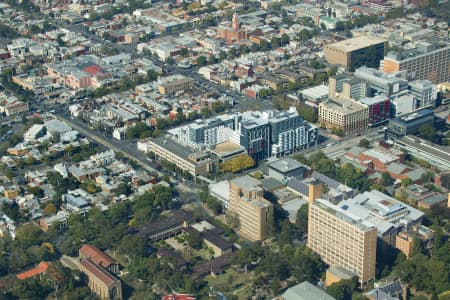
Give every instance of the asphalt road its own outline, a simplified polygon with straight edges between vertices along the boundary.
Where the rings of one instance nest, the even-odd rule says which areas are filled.
[[[90,129],[87,125],[80,121],[76,119],[72,119],[62,114],[57,114],[58,118],[66,122],[70,126],[74,129],[78,131],[83,135],[87,137],[108,148],[121,153],[126,157],[134,160],[142,167],[148,171],[157,173],[159,177],[164,175],[164,174],[153,168],[147,163],[145,155],[141,152],[134,148],[129,147],[112,138],[105,136],[94,130]]]

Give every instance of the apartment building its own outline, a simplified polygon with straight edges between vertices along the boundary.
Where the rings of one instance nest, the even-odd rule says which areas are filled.
[[[183,145],[193,149],[203,149],[207,147],[213,148],[219,144],[230,141],[243,147],[253,159],[257,161],[269,158],[271,156],[277,157],[289,154],[299,150],[304,149],[316,144],[318,139],[318,128],[306,121],[300,116],[295,107],[291,107],[288,111],[276,111],[272,110],[262,111],[250,111],[242,113],[223,115],[204,120],[197,120],[191,124],[175,128],[168,131],[172,139]]]
[[[440,47],[440,46],[435,43],[422,42],[417,44],[414,48],[404,49],[400,52],[389,52],[380,63],[380,70],[386,73],[390,73],[400,71],[407,71],[409,79],[420,79],[429,80],[434,84],[446,82],[450,80],[450,46],[446,45]]]
[[[191,78],[178,74],[170,76],[164,78],[164,79],[159,80],[158,85],[158,89],[160,93],[164,95],[173,93],[191,88],[194,86],[194,80]]]
[[[361,66],[365,65],[371,67],[378,67],[380,59],[383,59],[387,41],[378,37],[368,36],[361,36],[348,39],[342,41],[326,45],[325,50],[325,59],[331,64],[339,65],[348,70],[352,71]]]
[[[271,142],[272,146],[271,151],[271,155],[277,157],[292,153],[298,150],[307,148],[312,145],[316,144],[318,140],[318,129],[304,120],[298,113],[296,107],[291,107],[289,110],[280,112],[271,112],[268,119],[271,129]]]
[[[230,183],[230,203],[229,210],[238,217],[240,225],[239,234],[253,241],[258,241],[263,240],[268,237],[270,228],[273,221],[273,207],[272,203],[263,197],[264,190],[260,185],[259,181],[247,175],[233,179]]]
[[[308,232],[308,247],[321,256],[325,263],[333,267],[341,267],[357,275],[361,284],[364,284],[375,279],[376,248],[377,240],[377,228],[371,224],[354,215],[350,214],[343,209],[325,200],[318,199],[310,204]]]
[[[351,99],[343,97],[338,97],[334,99],[329,99],[319,104],[319,122],[329,128],[337,128],[342,130],[344,135],[360,132],[366,129],[369,123],[369,110],[368,106]]]

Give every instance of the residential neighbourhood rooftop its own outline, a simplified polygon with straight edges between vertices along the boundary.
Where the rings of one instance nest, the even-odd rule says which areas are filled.
[[[336,300],[344,287],[350,296],[374,299],[400,299],[407,289],[412,297],[435,298],[449,289],[445,278],[450,181],[449,114],[450,50],[448,32],[449,1],[434,2],[381,0],[296,3],[276,0],[244,1],[51,1],[0,1],[0,233],[1,255],[0,288],[7,299],[97,297],[102,300],[131,298],[194,299],[258,298],[284,300]],[[398,280],[399,263],[421,271],[407,275],[408,282]],[[391,247],[406,259],[386,259]],[[72,281],[67,274],[84,274]],[[358,287],[344,280],[357,280]],[[308,265],[299,272],[298,265]]]

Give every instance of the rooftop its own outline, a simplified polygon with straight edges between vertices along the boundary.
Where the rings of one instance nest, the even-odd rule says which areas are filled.
[[[82,268],[86,270],[98,279],[108,286],[111,286],[114,282],[118,281],[112,275],[102,268],[91,261],[87,259],[82,259],[80,265],[81,263]]]
[[[441,146],[427,141],[414,136],[406,136],[395,142],[408,147],[414,148],[424,154],[433,156],[439,159],[441,162],[447,166],[450,166],[450,147],[446,146]]]
[[[26,271],[22,273],[16,275],[16,279],[17,278],[20,280],[25,280],[27,279],[43,273],[47,270],[50,264],[49,262],[40,262],[38,266],[32,269]]]
[[[167,216],[163,217],[156,221],[152,223],[142,226],[139,230],[138,235],[151,238],[154,235],[164,231],[169,230],[175,227],[182,225],[185,221],[190,222],[194,220],[194,216],[189,212],[182,210],[174,211]]]
[[[327,47],[332,47],[340,51],[345,52],[349,52],[354,51],[359,49],[386,42],[386,41],[387,40],[376,37],[370,36],[361,36],[357,37],[348,39],[342,41],[327,45]]]
[[[234,180],[230,181],[244,189],[249,190],[256,189],[260,189],[260,181],[248,175],[243,176],[239,177],[232,179]]]
[[[339,207],[343,210],[357,216],[370,224],[377,227],[379,236],[383,234],[392,227],[398,227],[409,223],[418,221],[423,217],[424,213],[385,194],[376,190],[372,190],[360,194],[353,198],[345,200],[339,203]]]
[[[98,265],[102,266],[104,268],[108,268],[110,265],[115,264],[114,260],[93,245],[86,244],[81,247],[79,251],[82,256],[88,258],[93,262]]]
[[[319,104],[320,106],[324,106],[328,108],[341,113],[348,114],[352,113],[356,111],[360,111],[366,109],[367,109],[367,105],[361,103],[349,98],[337,96],[333,99],[329,99]]]
[[[269,164],[268,163],[269,168],[271,168],[281,173],[285,174],[291,172],[300,168],[308,169],[309,168],[305,165],[291,158],[287,157],[286,158],[280,159]]]
[[[283,294],[282,298],[285,300],[310,300],[314,299],[329,300],[337,300],[331,296],[321,289],[315,286],[307,281],[301,283],[287,289]]]
[[[372,231],[375,227],[374,225],[368,222],[363,219],[358,215],[351,212],[344,206],[343,207],[335,205],[327,200],[320,199],[316,199],[313,203],[313,205],[322,209],[347,223],[364,232]]]
[[[231,155],[235,153],[243,152],[246,150],[241,146],[231,141],[227,141],[222,143],[215,145],[213,149],[212,150],[213,152],[220,156],[226,156]]]
[[[169,138],[165,138],[162,137],[158,138],[151,138],[150,141],[153,142],[158,145],[165,148],[174,154],[181,158],[186,159],[187,159],[190,154],[194,153],[194,151],[174,141]]]

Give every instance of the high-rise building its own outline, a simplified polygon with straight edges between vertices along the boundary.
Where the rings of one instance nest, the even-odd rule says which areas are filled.
[[[216,117],[204,120],[199,119],[188,125],[179,127],[169,130],[169,132],[175,140],[181,144],[194,148],[202,148],[197,144],[209,146],[218,144],[225,141],[220,134],[220,128],[228,128],[234,131],[235,125],[235,115],[221,115]]]
[[[237,130],[239,134],[239,141],[240,145],[244,147],[247,151],[250,156],[256,161],[264,160],[270,157],[270,151],[271,147],[270,142],[270,128],[269,124],[266,119],[261,118],[259,114],[253,113],[255,114],[250,113],[243,116],[241,121],[238,125]]]
[[[341,267],[357,275],[361,284],[367,283],[375,278],[376,248],[377,242],[377,231],[376,227],[354,215],[348,213],[343,209],[325,200],[317,199],[310,206],[308,223],[308,247],[321,256],[324,262],[333,267]]]
[[[288,111],[253,111],[236,114],[223,115],[204,120],[198,120],[190,124],[172,129],[168,131],[172,138],[179,143],[190,148],[198,150],[202,150],[206,147],[213,147],[218,144],[228,141],[236,143],[245,148],[249,155],[257,161],[266,159],[272,156],[281,156],[292,153],[299,150],[304,149],[316,144],[318,140],[318,129],[303,119],[293,106]]]
[[[348,39],[342,41],[330,44],[325,47],[325,59],[331,64],[340,65],[346,69],[352,71],[361,66],[375,67],[378,68],[380,60],[384,58],[387,41],[378,37],[368,36],[361,36]]]
[[[368,90],[369,88],[367,83],[361,80],[354,77],[347,73],[341,73],[329,78],[329,98],[336,98],[338,94],[344,97],[353,99],[358,100],[368,96],[369,91]]]
[[[437,90],[435,86],[428,80],[416,80],[409,83],[410,92],[413,96],[415,100],[415,109],[430,108],[434,108],[436,103],[437,97]]]
[[[421,42],[416,47],[407,49],[405,48],[399,52],[389,52],[380,63],[380,70],[386,73],[389,73],[401,71],[407,71],[409,80],[422,79],[429,80],[434,84],[450,81],[450,46],[447,44],[440,46],[435,43]]]
[[[389,120],[391,113],[391,103],[389,97],[382,95],[377,95],[373,97],[367,97],[359,101],[359,102],[368,106],[369,114],[369,127],[376,126],[381,124]]]
[[[268,121],[269,121],[271,132],[271,142],[272,146],[271,153],[272,156],[280,156],[292,153],[299,150],[304,149],[316,144],[318,140],[318,129],[304,120],[298,113],[295,107],[291,107],[288,111],[276,112],[270,113]]]
[[[368,87],[368,96],[374,96],[380,94],[387,96],[391,96],[408,89],[408,81],[400,77],[403,75],[399,73],[386,74],[375,69],[363,66],[355,70],[354,76],[359,79],[367,83]]]
[[[264,190],[260,185],[259,181],[247,175],[230,180],[230,202],[229,211],[237,216],[239,223],[239,233],[250,240],[257,241],[265,239],[270,234],[270,227],[273,221],[273,207],[272,203],[263,197]]]

